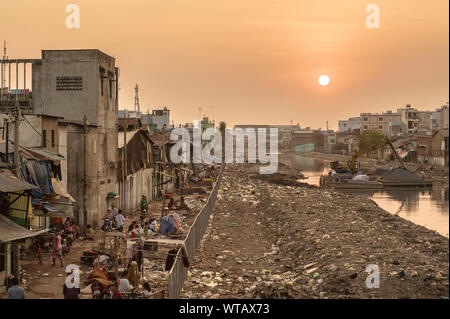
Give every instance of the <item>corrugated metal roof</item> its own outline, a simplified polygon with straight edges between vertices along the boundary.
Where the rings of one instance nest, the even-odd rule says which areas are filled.
[[[47,229],[40,231],[34,232],[27,229],[15,223],[8,218],[4,215],[0,213],[0,242],[8,242],[27,238],[36,236],[49,231]]]
[[[20,180],[13,176],[11,172],[5,169],[1,169],[3,170],[0,170],[0,192],[6,193],[11,192],[15,192],[34,189],[38,188],[33,185],[26,182]]]
[[[62,156],[54,152],[50,151],[46,149],[38,148],[40,149],[36,149],[32,148],[31,151],[38,154],[43,156],[50,160],[55,161],[60,160],[64,160],[66,159]]]

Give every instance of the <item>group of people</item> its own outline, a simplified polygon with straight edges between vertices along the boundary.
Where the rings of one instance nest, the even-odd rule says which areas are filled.
[[[94,285],[95,280],[91,288],[93,291],[93,295],[95,299],[124,299],[127,294],[133,293],[137,295],[141,295],[143,298],[150,299],[152,298],[152,293],[151,288],[149,283],[147,282],[142,283],[142,290],[140,289],[140,285],[141,281],[138,263],[134,260],[130,262],[129,267],[120,274],[118,278],[111,278],[105,286],[99,285]]]
[[[105,231],[111,231],[113,227],[117,230],[121,232],[123,231],[124,224],[125,222],[125,218],[121,209],[118,209],[115,204],[116,203],[112,203],[111,207],[107,209],[106,215],[104,219],[104,224],[101,228]]]

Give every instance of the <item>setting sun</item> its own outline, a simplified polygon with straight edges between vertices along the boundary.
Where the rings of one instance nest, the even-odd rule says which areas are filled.
[[[319,84],[322,86],[327,86],[329,84],[330,80],[330,78],[326,75],[321,75],[318,80]]]

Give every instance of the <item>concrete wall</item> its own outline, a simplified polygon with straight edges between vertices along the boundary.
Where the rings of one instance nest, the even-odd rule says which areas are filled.
[[[46,141],[45,148],[53,152],[57,153],[58,151],[59,140],[58,129],[58,120],[57,118],[49,117],[44,117],[46,116],[42,117],[42,130],[41,132],[42,136],[46,135]],[[54,134],[54,138],[52,141],[52,134]],[[44,135],[44,131],[46,132]]]
[[[42,61],[33,64],[33,75],[32,79],[33,85],[33,113],[38,114],[44,114],[62,117],[69,120],[82,122],[84,114],[90,122],[95,124],[98,122],[97,103],[99,70],[98,57],[101,53],[97,50],[69,50],[45,51],[42,51]],[[60,76],[82,76],[82,91],[68,91],[56,89],[56,79]]]
[[[155,169],[151,168],[140,170],[131,175],[127,177],[126,204],[128,211],[140,210],[140,201],[142,195],[146,195],[149,201],[152,197],[153,183],[153,178],[154,170]],[[118,190],[122,189],[122,181],[119,181],[116,186]]]
[[[42,137],[29,125],[31,124],[38,132],[42,134],[42,119],[40,116],[32,115],[26,115],[26,119],[29,121],[21,121],[19,125],[19,144],[25,147],[42,147]],[[10,141],[14,141],[14,123],[10,123],[9,128],[9,137]],[[7,114],[0,114],[0,123],[2,127],[4,118],[8,118]],[[3,143],[6,140],[6,135],[4,140],[0,134],[0,139]],[[30,122],[30,124],[27,123]]]

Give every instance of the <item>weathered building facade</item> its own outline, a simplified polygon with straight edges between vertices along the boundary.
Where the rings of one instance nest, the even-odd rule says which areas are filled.
[[[42,122],[42,136],[46,135],[46,141],[50,143],[49,148],[58,145],[58,151],[66,156],[66,164],[67,178],[65,183],[67,190],[76,200],[76,206],[74,210],[74,217],[80,226],[91,224],[97,226],[106,211],[108,193],[117,191],[117,158],[118,154],[117,137],[118,115],[118,78],[119,74],[114,58],[98,50],[43,50],[41,59],[33,60],[32,73],[32,89],[31,110],[28,114],[37,114],[51,118],[58,118],[56,125],[50,121]],[[56,136],[53,143],[52,135]]]

